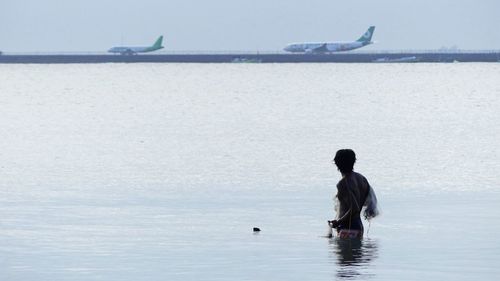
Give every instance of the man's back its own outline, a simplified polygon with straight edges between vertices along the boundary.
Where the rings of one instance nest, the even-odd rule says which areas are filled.
[[[367,180],[364,176],[356,172],[352,172],[347,174],[341,179],[337,185],[337,197],[339,201],[339,217],[343,217],[351,209],[351,213],[349,215],[351,219],[356,219],[360,217],[360,213],[370,189],[370,186]]]

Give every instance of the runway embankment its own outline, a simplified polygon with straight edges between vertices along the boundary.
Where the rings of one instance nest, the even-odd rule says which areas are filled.
[[[18,55],[8,54],[0,55],[0,63],[23,64],[54,64],[77,63],[360,63],[383,62],[427,62],[431,63],[444,62],[500,62],[500,49],[499,51],[477,52],[377,52],[321,54],[284,54],[280,53],[270,54],[164,54],[113,55],[101,54],[50,54],[30,55],[26,54]]]

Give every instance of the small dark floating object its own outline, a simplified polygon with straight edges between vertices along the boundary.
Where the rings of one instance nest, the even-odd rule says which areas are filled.
[[[260,232],[261,231],[260,228],[256,227],[254,227],[253,230],[253,232]]]

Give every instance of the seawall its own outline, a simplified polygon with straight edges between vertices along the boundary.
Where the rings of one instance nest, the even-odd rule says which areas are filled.
[[[114,55],[98,54],[94,55],[82,54],[72,54],[28,55],[10,55],[8,54],[0,55],[0,63],[8,63],[21,64],[25,63],[38,64],[88,63],[223,63],[240,62],[247,63],[251,62],[272,63],[368,63],[380,60],[387,62],[395,62],[399,60],[411,58],[409,62],[500,62],[500,51],[490,52],[400,52],[396,53],[392,52],[356,53],[320,54],[218,54],[160,54]]]

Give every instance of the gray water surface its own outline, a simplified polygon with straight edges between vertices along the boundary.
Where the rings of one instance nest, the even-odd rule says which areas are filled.
[[[500,197],[500,64],[288,64],[284,65],[176,64],[0,65],[0,174],[0,280],[390,280],[449,280],[494,279],[500,274],[499,203]],[[336,149],[353,148],[359,157],[355,169],[365,175],[377,192],[383,214],[364,227],[369,230],[362,241],[326,239],[326,220],[334,218],[332,199],[340,176],[331,162]],[[251,231],[255,225],[263,230],[256,235]]]

